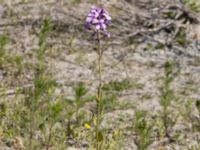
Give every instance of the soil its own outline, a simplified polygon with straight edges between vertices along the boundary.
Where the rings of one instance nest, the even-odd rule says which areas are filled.
[[[146,110],[152,115],[158,113],[161,108],[159,102],[160,95],[159,91],[160,83],[159,77],[163,76],[165,62],[169,60],[174,61],[174,69],[175,75],[172,87],[182,101],[189,99],[198,99],[200,94],[200,36],[199,13],[185,7],[181,1],[177,0],[102,0],[102,4],[109,12],[112,17],[112,23],[108,30],[111,34],[110,39],[102,39],[102,44],[104,48],[103,61],[103,82],[107,83],[112,80],[122,80],[126,78],[134,78],[139,84],[144,85],[140,88],[134,88],[118,93],[120,102],[132,101],[134,108],[130,109],[112,111],[106,114],[105,118],[134,115],[135,107],[141,110]],[[6,33],[9,37],[9,43],[7,47],[12,54],[19,54],[23,56],[27,62],[34,62],[33,52],[38,46],[38,39],[37,35],[42,19],[48,17],[52,21],[53,27],[53,33],[47,40],[50,50],[47,55],[46,59],[49,70],[53,75],[57,82],[61,84],[65,95],[72,96],[72,89],[71,85],[79,81],[84,82],[91,91],[95,91],[97,84],[97,74],[95,65],[96,63],[97,55],[94,49],[95,42],[92,38],[90,33],[84,27],[85,17],[89,9],[94,2],[90,0],[58,0],[23,0],[4,0],[0,0],[0,33]],[[27,69],[27,71],[21,80],[10,80],[9,76],[5,75],[5,70],[0,70],[0,80],[11,89],[20,86],[24,86],[32,83],[32,77],[33,73]],[[177,149],[177,150],[184,149],[186,144],[193,145],[199,141],[194,139],[194,135],[189,135],[179,141],[185,141],[185,144],[176,143],[168,144],[164,147],[168,150]],[[126,150],[131,150],[136,148],[131,138],[127,138]],[[154,149],[163,141],[159,141],[153,143],[150,149]],[[193,88],[184,92],[187,87],[189,82]],[[182,123],[175,128],[182,129]],[[185,34],[180,37],[179,35],[180,31]],[[175,14],[170,17],[170,13]]]

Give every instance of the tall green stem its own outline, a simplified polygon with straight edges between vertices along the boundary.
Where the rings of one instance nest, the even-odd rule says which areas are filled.
[[[101,63],[102,57],[102,53],[100,39],[100,34],[98,31],[97,35],[98,49],[98,80],[99,84],[98,82],[97,96],[96,100],[97,110],[97,118],[96,133],[96,146],[97,150],[100,150],[99,133],[100,133],[99,129],[100,131],[100,126],[101,110],[101,106],[100,102],[101,104],[102,92],[102,61]]]

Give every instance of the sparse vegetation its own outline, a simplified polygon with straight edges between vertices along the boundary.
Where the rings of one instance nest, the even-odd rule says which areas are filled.
[[[151,138],[152,126],[147,119],[146,114],[146,112],[142,111],[136,111],[134,123],[134,128],[137,135],[136,143],[138,146],[138,150],[146,150],[151,143],[152,143]]]
[[[173,73],[173,63],[169,61],[167,61],[164,66],[164,77],[162,79],[163,82],[161,87],[160,88],[161,97],[160,98],[160,105],[162,106],[162,110],[161,117],[163,121],[164,129],[164,135],[168,137],[170,137],[170,132],[169,134],[170,128],[172,128],[175,123],[174,124],[174,120],[175,118],[172,119],[170,115],[171,114],[169,109],[172,102],[175,102],[176,98],[172,89],[171,84],[174,78]]]
[[[200,10],[200,5],[197,0],[183,0],[184,3],[187,7],[196,12],[199,12]]]
[[[118,92],[133,88],[142,88],[143,86],[142,84],[138,83],[137,83],[136,79],[126,78],[121,81],[113,80],[115,81],[110,81],[109,83],[105,84],[104,85],[102,88],[104,91],[114,91]]]
[[[200,26],[197,17],[200,10],[199,2],[195,0],[174,1],[175,5],[171,5],[171,0],[162,0],[156,1],[148,0],[144,1],[136,0],[105,1],[102,5],[109,12],[110,18],[105,10],[99,12],[103,17],[91,22],[91,16],[95,14],[88,15],[86,27],[90,29],[97,28],[87,32],[83,25],[90,6],[98,1],[88,1],[74,0],[62,1],[48,0],[44,1],[28,0],[13,1],[9,0],[0,0],[0,126],[0,149],[27,150],[59,150],[70,149],[107,150],[153,150],[178,149],[199,150],[200,146],[199,140],[200,134],[200,78],[199,68],[200,64],[199,43],[199,33],[194,37],[190,36],[188,26]],[[93,23],[99,19],[100,23]]]

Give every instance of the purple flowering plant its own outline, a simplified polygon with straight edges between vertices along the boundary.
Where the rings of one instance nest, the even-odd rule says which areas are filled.
[[[102,34],[108,37],[110,37],[110,33],[107,32],[107,26],[110,24],[111,20],[111,16],[110,18],[109,14],[104,8],[100,7],[92,6],[86,18],[86,23],[85,25],[87,29],[90,29],[94,31],[94,34],[96,34],[97,32],[104,33]]]
[[[95,126],[96,136],[96,150],[102,150],[102,145],[103,141],[102,139],[103,135],[100,128],[101,120],[103,114],[102,107],[102,84],[103,86],[102,79],[102,71],[103,73],[102,60],[103,52],[101,44],[101,35],[108,37],[110,37],[110,33],[107,32],[107,27],[111,22],[111,17],[110,17],[108,12],[102,7],[100,7],[92,6],[88,14],[87,15],[85,24],[86,28],[93,31],[93,35],[96,36],[97,40],[97,51],[98,57],[97,61],[98,68],[97,66],[98,78],[98,84],[96,96],[96,115],[94,120],[96,120]]]

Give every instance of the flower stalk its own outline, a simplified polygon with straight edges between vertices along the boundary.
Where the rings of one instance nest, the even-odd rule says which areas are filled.
[[[99,138],[100,132],[100,127],[101,111],[101,107],[102,91],[102,53],[103,55],[101,48],[100,35],[99,31],[97,34],[98,50],[98,83],[97,96],[96,101],[97,113],[97,117],[96,132],[96,146],[97,150],[100,150],[100,136]]]

